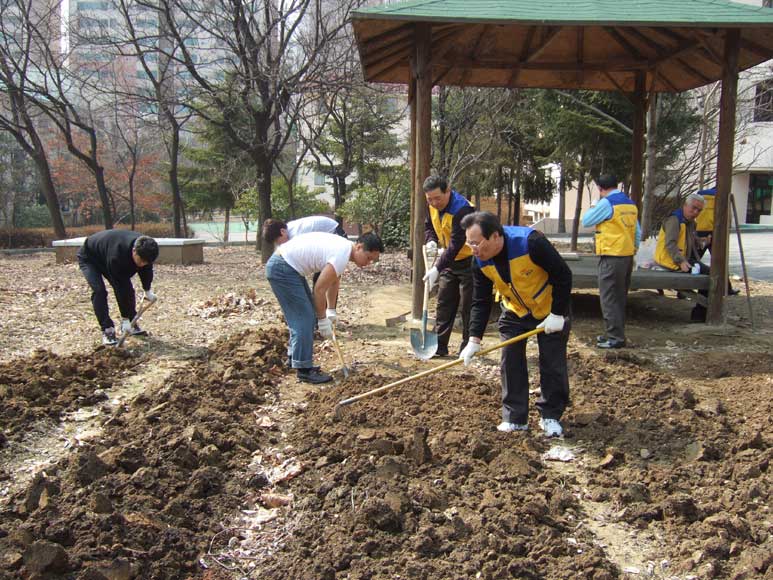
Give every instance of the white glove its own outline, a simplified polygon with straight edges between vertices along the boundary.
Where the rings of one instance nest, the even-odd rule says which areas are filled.
[[[131,332],[131,321],[128,319],[123,318],[121,324],[121,331],[124,335]]]
[[[433,240],[426,243],[425,247],[428,258],[433,258],[437,256],[438,252],[438,245],[436,241]]]
[[[464,366],[469,366],[475,354],[481,350],[480,343],[470,340],[460,354],[458,359],[464,359]]]
[[[564,317],[550,313],[536,328],[544,328],[545,333],[549,334],[563,331],[565,321]]]
[[[337,316],[336,309],[326,309],[326,317],[330,320],[333,325],[335,325],[337,321]]]
[[[437,268],[433,266],[429,271],[427,271],[423,278],[424,283],[425,282],[429,281],[430,290],[436,284],[439,277],[439,272]]]
[[[319,331],[321,335],[324,339],[333,339],[333,325],[331,319],[327,318],[322,318],[317,321]]]
[[[144,292],[144,299],[150,301],[148,302],[154,303],[158,298],[156,294],[151,290],[148,290]]]

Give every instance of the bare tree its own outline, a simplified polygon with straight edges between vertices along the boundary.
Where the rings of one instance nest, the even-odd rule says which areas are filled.
[[[59,201],[52,176],[47,149],[40,131],[45,122],[41,120],[40,112],[36,107],[31,80],[45,70],[40,54],[48,51],[48,43],[59,36],[54,34],[52,27],[58,20],[57,6],[49,7],[43,5],[43,11],[36,10],[42,4],[29,0],[17,0],[0,4],[0,95],[2,99],[0,106],[0,130],[7,131],[34,162],[56,236],[62,238],[67,237]],[[48,31],[49,39],[41,38],[40,30]]]

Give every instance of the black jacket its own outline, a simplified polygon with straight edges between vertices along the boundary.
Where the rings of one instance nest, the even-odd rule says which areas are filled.
[[[150,290],[153,277],[152,263],[142,268],[137,268],[132,256],[133,243],[143,234],[128,230],[111,229],[102,231],[87,237],[78,254],[79,259],[86,260],[100,271],[108,280],[115,281],[128,280],[135,274],[139,274],[143,290]]]

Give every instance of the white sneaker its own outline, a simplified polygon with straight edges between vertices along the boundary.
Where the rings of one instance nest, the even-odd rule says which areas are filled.
[[[497,430],[501,432],[524,431],[528,430],[528,425],[524,424],[518,424],[507,422],[502,422],[497,426]]]
[[[544,432],[546,437],[563,437],[563,430],[561,425],[559,421],[554,419],[546,418],[540,419],[540,425]]]

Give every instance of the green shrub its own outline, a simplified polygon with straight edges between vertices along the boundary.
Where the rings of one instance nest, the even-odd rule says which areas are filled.
[[[29,248],[51,247],[51,242],[58,238],[50,228],[0,228],[0,248],[8,249]],[[136,225],[136,231],[155,238],[174,237],[174,229],[171,223],[152,223],[144,222]],[[73,238],[87,236],[103,230],[102,226],[95,225],[91,226],[73,227],[67,228],[67,238]],[[128,226],[122,225],[115,229],[129,229]]]
[[[46,228],[52,226],[51,216],[47,206],[35,204],[20,208],[16,217],[16,222],[20,228]]]

